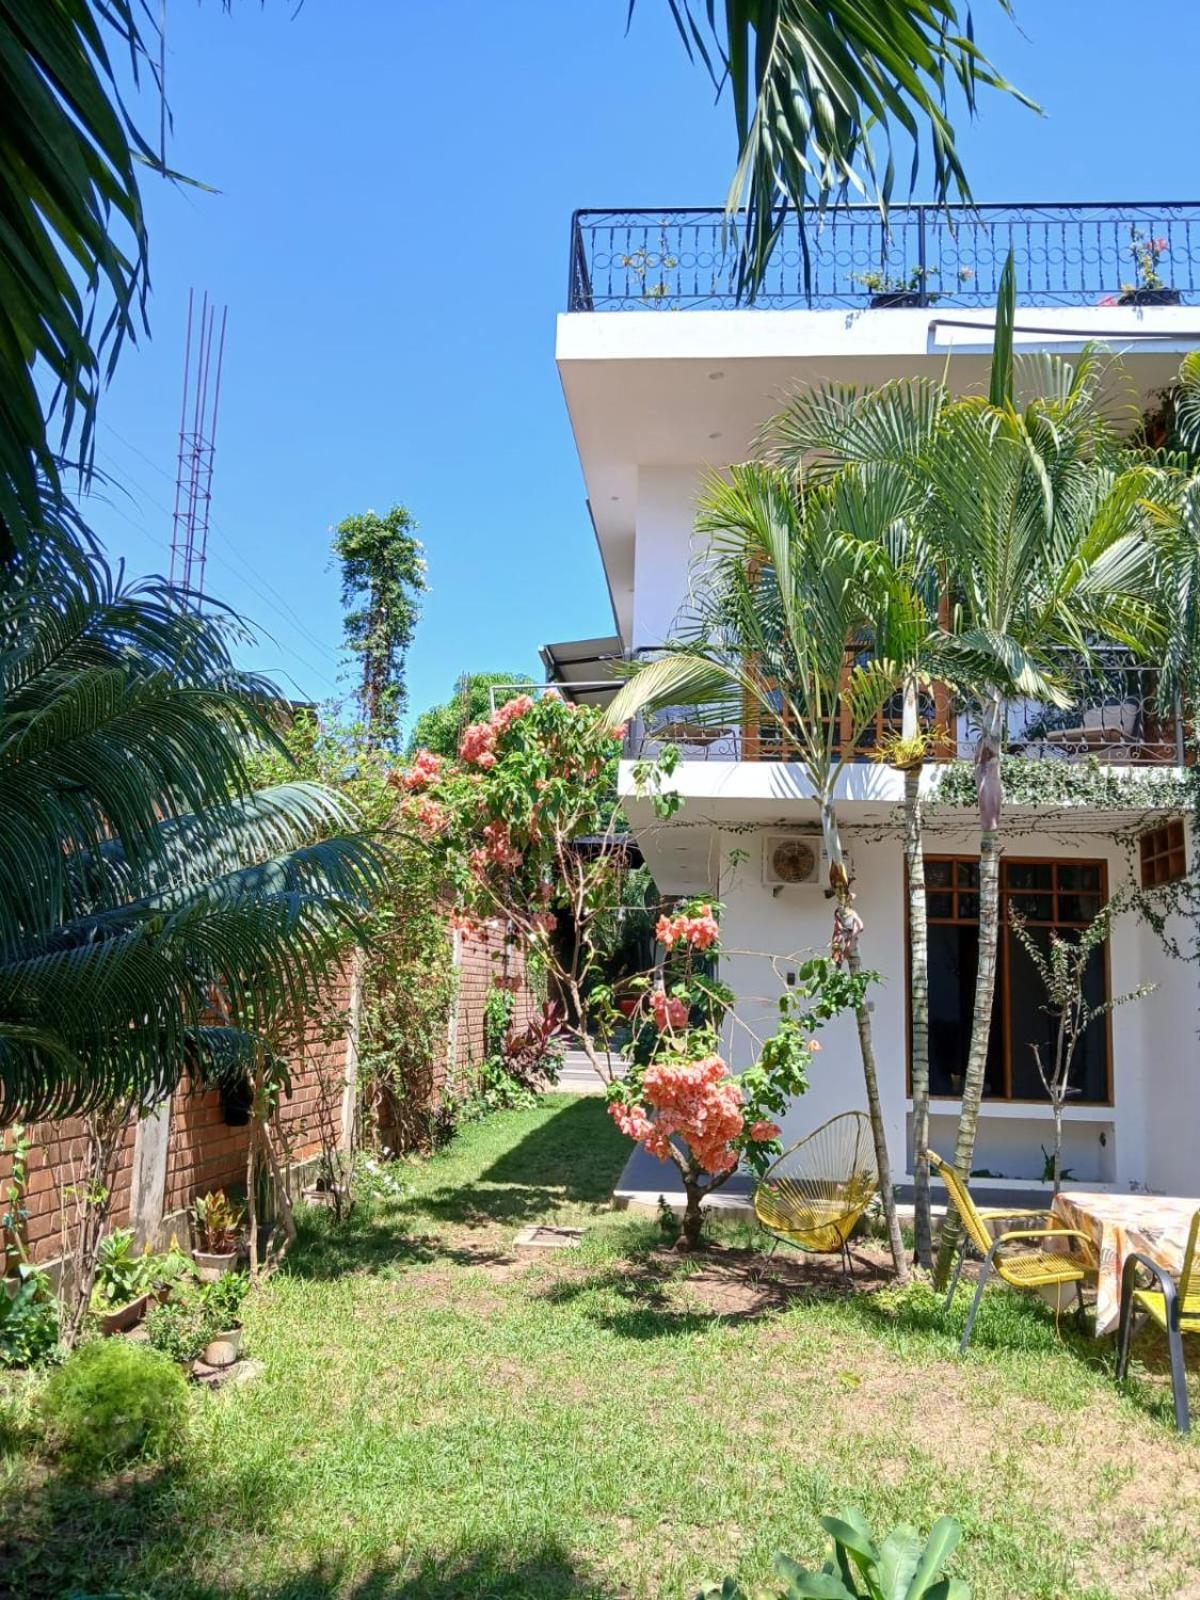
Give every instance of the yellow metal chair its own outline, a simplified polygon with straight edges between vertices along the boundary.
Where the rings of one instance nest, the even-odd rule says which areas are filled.
[[[1080,1321],[1084,1310],[1082,1284],[1096,1276],[1097,1268],[1092,1256],[1091,1242],[1085,1233],[1053,1223],[1049,1211],[996,1209],[982,1211],[977,1208],[958,1170],[933,1152],[924,1152],[932,1171],[940,1177],[962,1222],[964,1234],[944,1307],[950,1309],[968,1251],[973,1248],[982,1259],[977,1287],[960,1345],[960,1353],[966,1353],[986,1283],[993,1270],[1009,1286],[1026,1289],[1074,1285]],[[1040,1219],[1042,1225],[1008,1229],[994,1235],[986,1224],[996,1221],[1032,1221]],[[1060,1240],[1083,1246],[1083,1250],[1055,1251],[1041,1247],[1046,1243]]]
[[[878,1189],[878,1174],[870,1120],[860,1111],[850,1111],[835,1116],[787,1150],[768,1170],[755,1190],[754,1205],[759,1224],[779,1240],[813,1252],[841,1252],[844,1267],[849,1270],[848,1238]]]
[[[1123,1269],[1116,1377],[1120,1381],[1127,1373],[1134,1321],[1138,1315],[1150,1317],[1167,1335],[1177,1427],[1183,1434],[1191,1430],[1182,1339],[1182,1334],[1200,1334],[1200,1214],[1198,1210],[1192,1221],[1178,1283],[1167,1270],[1140,1253],[1134,1253],[1127,1258]],[[1155,1287],[1138,1285],[1139,1270],[1148,1272]]]

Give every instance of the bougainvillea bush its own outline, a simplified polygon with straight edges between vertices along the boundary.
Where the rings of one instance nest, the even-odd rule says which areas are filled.
[[[497,926],[547,974],[564,1007],[561,1024],[607,1082],[613,1078],[611,995],[602,980],[605,952],[632,858],[631,843],[617,799],[616,770],[622,736],[596,708],[571,706],[550,689],[537,698],[524,693],[500,705],[486,720],[469,725],[462,734],[457,762],[420,750],[396,780],[410,828],[428,844],[456,907],[455,918],[461,927]],[[639,768],[664,813],[677,802],[659,791],[659,773],[648,765]]]
[[[443,880],[452,888],[462,924],[498,921],[511,939],[538,953],[565,1004],[563,1024],[608,1083],[611,1114],[622,1131],[680,1172],[686,1198],[680,1246],[693,1249],[701,1242],[703,1198],[728,1180],[741,1164],[762,1172],[779,1149],[779,1122],[791,1099],[805,1091],[817,1028],[859,996],[869,977],[855,978],[828,959],[815,958],[799,966],[797,985],[781,998],[773,1037],[753,1043],[751,1065],[735,1074],[721,1042],[734,997],[716,973],[720,941],[719,906],[698,899],[664,908],[655,928],[655,960],[650,969],[613,989],[604,970],[602,928],[611,927],[632,853],[618,803],[615,772],[622,730],[609,727],[601,710],[568,705],[551,691],[536,699],[523,693],[464,730],[456,763],[420,750],[397,780],[410,824],[438,855]],[[635,767],[636,780],[664,816],[678,803],[662,783],[673,767],[669,755],[663,767]],[[633,1046],[627,1075],[619,1078],[610,1044],[626,1024],[633,1026]]]
[[[741,1164],[760,1174],[780,1152],[780,1119],[792,1099],[806,1092],[810,1060],[821,1049],[816,1030],[853,1002],[867,980],[857,980],[827,958],[815,957],[799,965],[796,986],[780,997],[776,1031],[766,1041],[754,1041],[754,1064],[734,1074],[722,1053],[722,1025],[732,997],[712,972],[721,935],[713,904],[692,901],[659,918],[656,931],[663,959],[644,996],[644,1022],[631,1072],[609,1089],[610,1113],[621,1130],[659,1159],[672,1162],[679,1170],[686,1198],[678,1247],[691,1251],[702,1243],[703,1199],[728,1181]]]

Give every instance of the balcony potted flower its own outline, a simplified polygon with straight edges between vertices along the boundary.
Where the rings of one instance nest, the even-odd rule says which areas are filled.
[[[1164,237],[1153,237],[1133,225],[1130,230],[1130,254],[1135,264],[1137,277],[1135,283],[1122,283],[1119,304],[1135,306],[1172,306],[1181,304],[1181,296],[1178,290],[1165,284],[1159,269],[1160,259],[1169,253],[1169,241]]]
[[[238,1258],[238,1245],[245,1222],[245,1212],[242,1206],[231,1201],[221,1189],[200,1197],[193,1203],[191,1214],[197,1242],[193,1254],[197,1275],[203,1282],[213,1282],[233,1270]]]
[[[930,277],[938,275],[938,269],[916,267],[906,276],[892,276],[882,269],[850,274],[852,281],[859,283],[868,291],[870,309],[909,308],[935,303],[938,296],[922,289]]]

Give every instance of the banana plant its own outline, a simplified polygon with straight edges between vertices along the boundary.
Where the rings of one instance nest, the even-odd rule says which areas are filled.
[[[943,1576],[945,1565],[962,1536],[959,1521],[946,1516],[936,1520],[926,1541],[912,1525],[900,1524],[877,1545],[862,1514],[851,1509],[840,1517],[826,1516],[819,1520],[832,1539],[833,1551],[819,1570],[806,1569],[787,1556],[776,1557],[776,1569],[785,1586],[775,1592],[779,1600],[970,1600],[971,1588],[962,1580]],[[753,1600],[752,1596],[729,1577],[721,1584],[703,1589],[696,1600]]]

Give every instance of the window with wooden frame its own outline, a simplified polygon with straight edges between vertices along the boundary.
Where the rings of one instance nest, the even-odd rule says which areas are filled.
[[[1173,819],[1143,832],[1139,839],[1141,884],[1144,889],[1153,889],[1182,879],[1187,872],[1185,829],[1183,819]]]
[[[1043,1008],[1046,997],[1036,969],[1012,929],[1010,915],[1015,909],[1024,917],[1030,935],[1045,949],[1052,931],[1067,935],[1088,925],[1108,898],[1104,861],[1003,858],[1001,865],[1001,925],[997,977],[984,1094],[989,1100],[1046,1101],[1033,1048],[1037,1044],[1048,1069],[1052,1066],[1056,1024]],[[960,1096],[970,1043],[978,953],[979,869],[977,858],[932,856],[925,861],[930,979],[930,1077],[933,1096]],[[1093,1023],[1080,1041],[1071,1076],[1074,1104],[1105,1104],[1111,1101],[1111,1042],[1107,1016]],[[1095,950],[1084,981],[1091,1004],[1100,1005],[1110,994],[1107,948]]]

